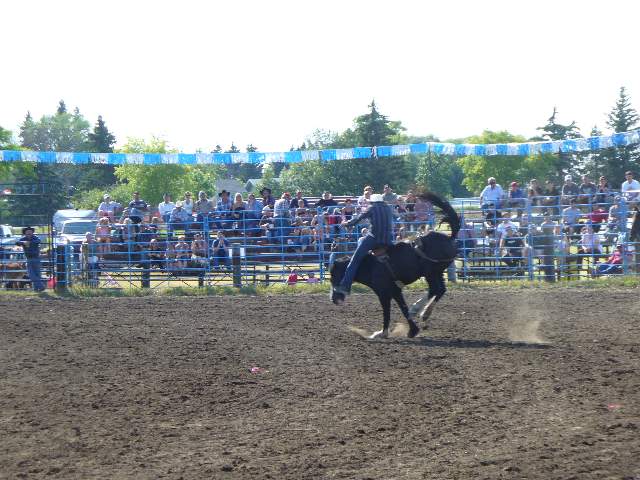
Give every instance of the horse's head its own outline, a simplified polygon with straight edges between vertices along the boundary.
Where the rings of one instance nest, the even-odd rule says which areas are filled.
[[[344,276],[348,262],[348,260],[338,259],[332,264],[330,269],[331,281],[330,297],[332,302],[337,305],[342,304],[345,300],[345,295],[342,293],[336,291],[334,287],[338,286]]]

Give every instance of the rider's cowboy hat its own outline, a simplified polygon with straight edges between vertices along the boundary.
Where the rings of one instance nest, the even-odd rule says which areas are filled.
[[[34,227],[29,226],[25,226],[27,227],[22,228],[22,234],[25,235],[26,235],[26,232],[30,230],[34,233],[35,233],[35,231]]]
[[[384,198],[382,194],[372,194],[369,199],[370,202],[384,202]]]
[[[259,192],[262,196],[263,195],[265,191],[269,193],[270,195],[272,192],[272,190],[271,189],[267,187],[263,187]]]

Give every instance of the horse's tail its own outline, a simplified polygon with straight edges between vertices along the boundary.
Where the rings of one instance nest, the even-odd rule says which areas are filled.
[[[434,193],[429,191],[419,194],[419,197],[426,201],[427,201],[438,207],[443,211],[444,215],[443,221],[448,223],[451,228],[451,238],[455,238],[460,229],[460,218],[457,213],[448,201]]]

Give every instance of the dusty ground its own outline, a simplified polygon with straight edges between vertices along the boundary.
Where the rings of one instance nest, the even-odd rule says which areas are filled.
[[[393,479],[539,478],[550,479],[640,479],[640,304],[637,290],[557,290],[457,290],[448,293],[434,314],[431,329],[415,340],[400,338],[369,342],[349,330],[349,325],[371,331],[380,327],[380,311],[373,295],[353,295],[342,309],[329,304],[327,296],[87,299],[83,300],[0,297],[0,478],[94,478]]]

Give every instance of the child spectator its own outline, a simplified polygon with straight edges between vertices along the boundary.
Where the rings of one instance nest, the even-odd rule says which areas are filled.
[[[319,279],[316,277],[314,272],[309,272],[308,275],[308,277],[306,281],[307,284],[315,284],[319,283]]]
[[[618,274],[622,273],[623,257],[623,245],[617,245],[615,250],[607,260],[606,263],[600,263],[596,264],[593,273],[594,276],[608,275],[613,274]]]
[[[297,284],[298,280],[298,274],[296,269],[292,270],[287,279],[287,284],[290,286],[294,286]]]
[[[214,240],[213,245],[213,258],[214,268],[217,269],[222,261],[227,268],[230,266],[229,249],[229,242],[225,237],[223,231],[218,231],[216,240]]]
[[[110,254],[111,232],[111,228],[108,217],[102,217],[99,221],[96,227],[95,235],[95,239],[98,244],[96,249],[96,253],[103,259],[105,254]]]

